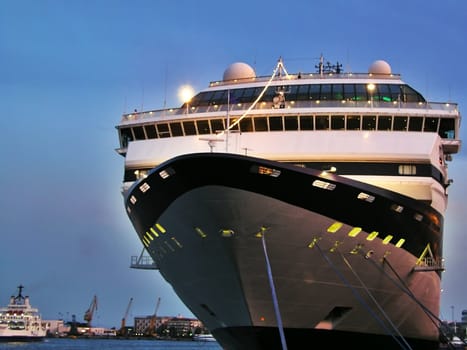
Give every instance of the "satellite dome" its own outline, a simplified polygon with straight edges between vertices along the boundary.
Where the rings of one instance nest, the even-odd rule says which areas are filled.
[[[255,78],[256,74],[253,68],[249,65],[245,63],[239,62],[231,64],[224,72],[223,77],[224,82],[225,81],[229,80],[242,79]]]
[[[378,60],[374,62],[373,62],[369,68],[368,72],[371,74],[379,74],[390,75],[391,73],[391,68],[389,64],[386,61],[382,60]]]

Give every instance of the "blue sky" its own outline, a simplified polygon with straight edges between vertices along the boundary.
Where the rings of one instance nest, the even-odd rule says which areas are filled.
[[[259,75],[270,75],[279,57],[283,57],[287,72],[313,71],[319,55],[332,62],[340,61],[346,71],[365,72],[374,60],[383,59],[390,63],[392,70],[432,101],[459,102],[461,112],[467,109],[467,47],[466,2],[457,0],[433,1],[370,0],[298,1],[261,1],[85,0],[0,0],[0,146],[2,150],[0,161],[0,281],[0,304],[6,304],[18,285],[24,284],[33,304],[39,307],[44,317],[50,319],[75,315],[80,322],[94,295],[99,299],[93,325],[118,327],[130,298],[134,299],[129,317],[152,314],[157,298],[161,298],[159,314],[193,316],[158,273],[129,269],[130,256],[139,254],[142,248],[125,213],[120,192],[124,160],[113,150],[119,146],[115,127],[122,113],[134,110],[179,106],[177,88],[188,83],[198,90],[206,87],[210,81],[220,79],[226,67],[234,62],[243,61],[253,66]],[[450,176],[455,182],[450,188],[449,208],[446,216],[444,254],[447,268],[443,276],[441,318],[451,320],[453,310],[457,321],[467,305],[464,271],[467,267],[465,228],[467,184],[463,176],[467,170],[467,161],[463,148],[450,165]]]

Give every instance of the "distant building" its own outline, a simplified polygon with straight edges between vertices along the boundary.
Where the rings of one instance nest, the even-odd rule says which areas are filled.
[[[166,316],[156,317],[155,323],[153,320],[153,316],[134,317],[134,336],[146,336],[151,335],[166,338],[188,338],[192,337],[194,333],[202,333],[206,332],[202,322],[197,319],[181,317]],[[154,329],[150,332],[153,325]]]
[[[150,316],[139,316],[134,318],[134,335],[139,336],[143,336],[147,335],[150,331],[151,325],[152,319],[153,321],[153,317],[152,315]],[[154,323],[154,330],[157,334],[157,329],[166,322],[172,318],[171,316],[164,316],[160,317],[156,317],[156,319]]]

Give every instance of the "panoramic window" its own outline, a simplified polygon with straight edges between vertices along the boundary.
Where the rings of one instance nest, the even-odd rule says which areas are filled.
[[[331,129],[334,130],[344,130],[345,128],[345,117],[342,115],[335,115],[331,116]]]
[[[187,135],[195,135],[197,134],[196,127],[194,121],[184,121],[183,124],[183,128],[186,136]]]
[[[362,127],[363,130],[375,130],[376,128],[376,116],[363,116],[363,120]]]
[[[133,130],[135,137],[136,140],[144,140],[146,138],[144,132],[144,131],[142,126],[135,126],[137,127],[133,127]]]
[[[153,139],[153,138],[157,138],[157,135],[156,128],[154,124],[149,124],[144,126],[145,130],[145,131],[148,138]]]
[[[379,116],[378,121],[378,130],[383,130],[383,131],[387,130],[391,130],[392,126],[392,116]]]
[[[316,130],[328,130],[329,128],[329,116],[316,116]]]
[[[455,137],[455,120],[452,118],[442,118],[440,121],[439,131],[439,135],[443,138],[454,139]]]
[[[183,136],[183,130],[180,122],[172,122],[174,123],[170,123],[170,128],[172,137],[173,136]]]
[[[270,130],[271,131],[283,131],[283,123],[282,116],[273,116],[269,118]]]
[[[257,117],[255,118],[254,119],[254,125],[255,131],[268,131],[268,128],[267,117]]]
[[[411,131],[421,131],[422,129],[423,122],[423,118],[419,117],[410,117],[409,122],[409,126],[408,130]]]
[[[197,120],[196,123],[199,135],[200,134],[210,134],[211,132],[208,120]]]
[[[296,116],[285,116],[284,119],[285,130],[298,130],[298,117]]]
[[[426,132],[437,132],[438,128],[438,126],[439,118],[427,117],[426,119],[425,117],[424,128],[423,130]]]
[[[159,138],[166,138],[171,136],[170,134],[169,127],[167,123],[160,123],[162,124],[157,124],[157,129]]]
[[[252,119],[250,118],[243,118],[240,122],[240,130],[243,132],[252,132],[253,130],[253,126]]]
[[[351,115],[347,116],[347,130],[360,130],[361,127],[360,124],[361,119],[359,115]]]
[[[407,129],[407,122],[408,118],[405,116],[396,116],[394,117],[393,130],[398,131],[406,131]]]
[[[313,130],[314,128],[314,123],[313,116],[300,116],[300,129],[303,130]]]

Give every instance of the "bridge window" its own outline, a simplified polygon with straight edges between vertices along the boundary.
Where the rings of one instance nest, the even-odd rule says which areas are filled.
[[[145,130],[145,131],[148,138],[152,139],[157,138],[157,135],[156,128],[154,124],[149,124],[144,126]]]
[[[211,132],[209,122],[206,120],[198,120],[196,121],[198,132],[198,134],[210,134]]]
[[[363,120],[362,129],[365,130],[375,130],[376,128],[376,116],[363,116]]]
[[[438,126],[439,118],[427,117],[426,119],[425,117],[424,130],[426,132],[437,132],[438,130]]]
[[[391,130],[392,128],[392,116],[379,116],[378,121],[378,130],[384,130],[382,131]]]
[[[290,130],[295,131],[293,130],[298,130],[298,120],[297,116],[285,116],[284,119],[285,130]]]
[[[172,136],[183,136],[183,132],[182,127],[180,122],[172,122],[174,123],[170,123],[170,128]]]
[[[245,118],[240,121],[240,130],[243,132],[252,132],[253,130],[253,126],[252,119],[250,118]]]
[[[255,118],[254,119],[254,125],[255,131],[268,131],[268,126],[267,117],[257,117]]]
[[[300,116],[300,129],[303,130],[313,130],[314,128],[314,123],[313,116]]]
[[[408,118],[405,116],[395,116],[394,119],[393,130],[398,131],[407,131],[407,124]]]
[[[331,116],[331,129],[334,130],[344,130],[345,128],[345,117],[340,115],[335,115]]]
[[[196,127],[194,121],[184,121],[183,124],[183,128],[186,136],[187,135],[195,135],[197,134]]]
[[[133,127],[133,130],[135,137],[136,140],[142,140],[146,139],[143,128],[142,126],[135,126],[137,127]]]
[[[443,138],[454,139],[455,137],[455,120],[452,118],[442,118],[440,121],[439,131],[439,135]]]
[[[409,131],[421,131],[422,129],[423,122],[423,118],[419,117],[410,117],[409,122]]]
[[[329,130],[329,116],[316,116],[316,130]]]
[[[170,134],[169,127],[167,123],[163,123],[161,124],[157,124],[157,126],[158,136],[161,138],[166,138],[171,136]]]
[[[283,131],[283,123],[282,116],[273,116],[269,118],[269,121],[270,131]]]
[[[348,116],[347,117],[347,130],[360,130],[361,126],[361,117],[358,115],[350,115]]]

